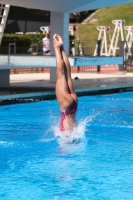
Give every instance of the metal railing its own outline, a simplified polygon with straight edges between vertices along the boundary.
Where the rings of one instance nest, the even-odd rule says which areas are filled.
[[[0,47],[0,55],[8,55],[15,54],[13,55],[20,54],[28,54],[28,51],[29,47],[20,47],[10,46],[8,47]]]
[[[37,54],[39,53],[39,49],[41,53],[42,47],[40,44],[40,42],[35,42],[31,44],[31,41],[29,40],[20,40],[14,39],[10,40],[12,39],[8,39],[6,40],[2,40],[2,45],[0,47],[0,52],[1,56],[3,54],[7,54],[5,55],[10,54],[8,55],[13,54],[32,54],[33,52]]]
[[[29,41],[23,41],[25,42],[18,40],[6,40],[8,41],[4,41],[5,46],[1,46],[0,49],[0,55],[12,55],[10,54],[19,55],[24,55],[28,54],[33,55],[42,55],[42,46],[40,49],[39,45],[40,45],[38,42],[30,45]],[[94,56],[95,48],[96,50],[96,45],[98,41],[94,40],[93,41],[85,40],[87,41],[73,40],[75,41],[70,41],[70,56],[73,56],[72,52],[72,48],[74,48],[75,54],[75,56]],[[115,56],[124,55],[124,70],[132,70],[133,72],[133,48],[127,49],[128,48],[124,48],[122,49],[121,50],[121,55],[119,50],[117,50],[117,55]],[[96,66],[86,66],[80,67],[76,66],[78,67],[72,67],[72,72],[98,72],[98,67]],[[100,52],[100,47],[101,46],[97,46],[97,52]],[[32,48],[32,51],[29,51],[30,48]],[[100,53],[96,54],[100,56]],[[21,43],[21,46],[18,46],[20,45]],[[48,68],[47,71],[49,71]],[[24,46],[22,46],[23,45],[24,43]],[[100,43],[98,44],[100,45]]]

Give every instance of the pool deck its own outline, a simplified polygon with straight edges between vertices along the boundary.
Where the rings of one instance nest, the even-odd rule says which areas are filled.
[[[28,74],[11,74],[10,77],[10,87],[8,88],[1,88],[0,91],[0,101],[2,102],[4,101],[8,103],[9,102],[15,99],[29,99],[33,98],[48,99],[55,98],[55,83],[51,83],[50,80],[50,74],[48,73],[32,73]],[[133,73],[120,72],[118,73],[111,74],[83,73],[72,73],[72,80],[73,78],[74,87],[78,95],[87,95],[103,93],[119,92],[121,91],[132,90],[133,92]],[[76,80],[75,77],[79,77]]]

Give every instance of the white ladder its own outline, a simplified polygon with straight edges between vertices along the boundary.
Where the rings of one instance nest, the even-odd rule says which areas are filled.
[[[115,27],[111,41],[110,47],[109,49],[108,56],[112,55],[115,56],[117,48],[118,49],[119,49],[118,42],[119,36],[121,36],[121,41],[124,41],[124,34],[123,27],[125,23],[125,20],[113,20],[112,22],[115,26]]]
[[[74,35],[75,33],[76,36],[76,40],[78,37],[78,27],[76,26],[69,26],[69,31],[70,35]],[[75,52],[74,41],[72,41],[73,45],[72,50],[72,55],[75,56]]]
[[[78,33],[78,27],[76,26],[69,26],[69,31],[70,35],[75,35],[76,39],[78,42],[78,52],[81,57],[83,54],[82,49],[79,38]],[[75,56],[75,47],[72,47],[72,55]],[[73,40],[73,42],[74,42],[74,41]]]
[[[109,36],[109,40],[111,41],[110,33],[109,30],[110,32],[110,27],[108,26],[99,26],[98,25],[97,30],[99,30],[98,40],[101,40],[101,49],[100,53],[101,57],[103,54],[104,56],[108,56],[107,43],[107,32]],[[98,44],[96,44],[95,51],[94,52],[94,56],[97,56],[97,52]]]
[[[0,46],[1,44],[1,43],[4,31],[7,19],[10,7],[10,5],[6,4],[0,4]]]
[[[126,42],[124,46],[125,50],[124,52],[124,56],[125,60],[128,60],[128,57],[132,55],[133,41],[133,26],[125,26],[124,29],[125,27],[126,38]]]
[[[124,47],[127,48],[126,58],[129,58],[127,57],[131,55],[131,49],[133,46],[133,26],[125,26],[124,29],[125,27],[126,35],[126,42]]]

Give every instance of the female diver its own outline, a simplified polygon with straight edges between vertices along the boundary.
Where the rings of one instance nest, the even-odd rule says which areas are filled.
[[[54,34],[53,37],[53,44],[55,52],[56,60],[57,77],[56,84],[56,95],[60,108],[62,115],[61,114],[60,125],[60,131],[63,132],[71,132],[76,125],[76,115],[78,99],[73,87],[73,83],[71,77],[71,69],[69,61],[64,49],[63,44],[62,38],[58,34]]]

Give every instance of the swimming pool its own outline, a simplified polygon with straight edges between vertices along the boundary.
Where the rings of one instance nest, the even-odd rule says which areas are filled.
[[[0,199],[9,200],[25,199],[26,200],[75,200],[81,199],[98,200],[133,200],[133,92],[126,92],[124,93],[79,97],[79,106],[77,114],[78,129],[81,139],[79,143],[69,144],[65,142],[59,143],[59,139],[54,137],[57,133],[57,128],[58,120],[60,115],[58,105],[56,100],[22,104],[8,105],[0,107],[0,190]]]

